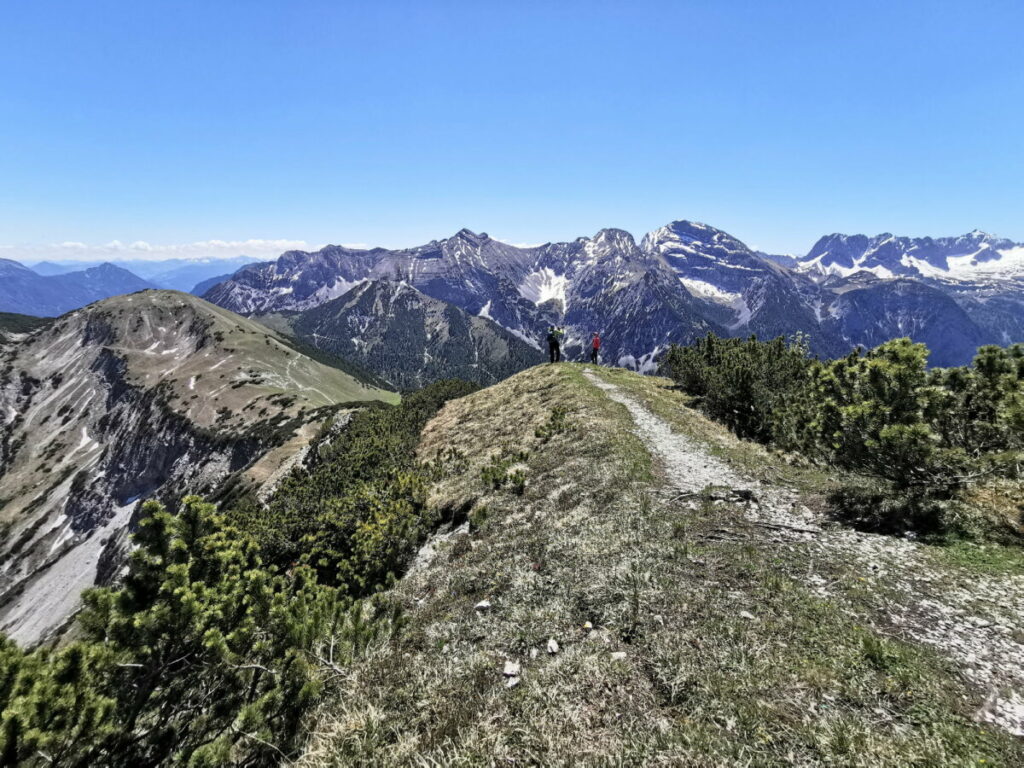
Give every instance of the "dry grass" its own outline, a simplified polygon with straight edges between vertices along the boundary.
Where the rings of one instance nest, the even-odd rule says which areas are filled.
[[[679,390],[671,379],[654,376],[638,376],[624,369],[612,368],[593,368],[594,372],[607,381],[623,388],[654,413],[669,423],[673,429],[705,445],[712,454],[733,466],[737,471],[755,479],[772,484],[779,484],[799,490],[811,498],[804,500],[815,504],[815,497],[826,493],[848,477],[834,469],[817,466],[798,454],[785,453],[754,442],[737,438],[729,429],[690,407],[692,398]]]
[[[765,548],[733,506],[708,500],[681,507],[658,498],[655,466],[632,431],[628,413],[583,379],[579,365],[537,366],[487,390],[448,404],[424,432],[420,454],[431,460],[443,449],[450,473],[434,486],[432,502],[471,515],[473,529],[438,542],[434,558],[399,581],[388,597],[406,608],[408,624],[398,638],[378,646],[332,683],[306,753],[297,763],[304,766],[379,765],[1015,765],[1023,757],[1018,743],[975,726],[965,717],[955,677],[934,655],[875,635],[849,608],[814,597],[788,575],[793,565],[786,554]],[[480,471],[496,455],[525,451],[523,495],[484,484]],[[545,440],[534,435],[559,405],[567,410],[566,428]],[[523,666],[518,684],[509,688],[503,670],[507,660]],[[559,644],[558,653],[547,653],[549,638]]]

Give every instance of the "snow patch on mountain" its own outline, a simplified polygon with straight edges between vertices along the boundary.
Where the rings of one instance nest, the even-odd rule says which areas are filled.
[[[320,288],[316,291],[308,298],[303,301],[296,304],[296,308],[301,309],[313,308],[333,299],[343,295],[352,289],[366,282],[366,278],[362,278],[354,281],[349,281],[342,277],[336,277],[333,282]],[[285,291],[281,291],[281,293],[291,293],[290,287]]]
[[[1024,245],[1002,250],[995,249],[986,244],[974,252],[961,255],[952,255],[947,258],[948,269],[937,268],[925,261],[907,256],[907,260],[922,276],[960,280],[972,280],[982,278],[1010,277],[1024,275]]]
[[[736,330],[748,324],[753,314],[753,310],[743,297],[738,297],[730,305],[737,313],[736,319],[729,327],[730,330]]]
[[[519,295],[537,306],[552,299],[560,300],[564,312],[568,307],[566,297],[566,290],[569,282],[566,275],[557,273],[549,267],[544,267],[529,274],[518,287]]]
[[[897,276],[890,269],[882,265],[866,265],[863,260],[851,267],[847,267],[836,263],[826,264],[815,263],[814,267],[803,267],[804,271],[813,271],[826,276],[848,277],[861,272],[867,272],[873,274],[877,277],[884,279],[891,279]]]
[[[542,348],[538,341],[522,331],[522,329],[506,328],[511,334],[519,338],[532,347],[539,350]]]
[[[692,278],[680,277],[680,282],[696,297],[715,301],[728,304],[740,298],[742,294],[726,291],[708,282]]]

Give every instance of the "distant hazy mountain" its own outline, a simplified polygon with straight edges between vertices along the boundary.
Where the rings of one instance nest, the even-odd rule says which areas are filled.
[[[241,484],[262,482],[301,445],[288,442],[297,429],[308,439],[319,427],[316,409],[344,402],[397,398],[296,351],[292,343],[264,326],[185,294],[166,291],[150,291],[101,301],[66,315],[0,351],[0,458],[0,522],[6,532],[0,544],[0,628],[24,643],[44,637],[66,620],[77,604],[79,591],[116,574],[140,497],[176,498],[190,492],[213,493],[230,478]]]
[[[570,354],[579,355],[593,330],[605,334],[604,360],[648,371],[669,343],[685,343],[706,332],[762,337],[806,333],[815,352],[824,355],[844,354],[854,344],[872,344],[887,334],[908,335],[933,347],[933,363],[967,363],[976,344],[1024,341],[1024,247],[978,232],[956,238],[922,239],[833,235],[820,241],[808,255],[799,259],[759,254],[731,235],[704,224],[678,220],[647,234],[639,246],[628,232],[608,228],[591,237],[521,249],[468,230],[415,248],[357,250],[332,245],[315,252],[288,251],[275,262],[246,266],[205,294],[213,302],[242,313],[309,310],[338,297],[362,280],[401,279],[424,294],[453,304],[472,315],[484,315],[530,343],[540,345],[548,322],[565,323]],[[861,274],[883,283],[864,283]]]
[[[757,255],[763,258],[776,263],[782,266],[792,268],[797,266],[800,260],[795,256],[788,254],[771,254],[760,251],[756,251]]]
[[[212,278],[225,276],[248,264],[258,263],[258,260],[245,256],[240,256],[235,258],[225,259],[187,260],[180,259],[143,263],[129,267],[159,287],[192,292],[196,285]]]
[[[124,269],[111,264],[103,264],[80,271],[47,276],[41,275],[15,261],[0,259],[0,311],[39,316],[56,316],[101,299],[154,287],[152,284]]]
[[[47,276],[51,276],[70,272],[79,271],[105,263],[101,261],[87,262],[67,262],[61,263],[49,261],[43,261],[27,265],[32,271],[40,275]]]
[[[245,265],[259,262],[248,255],[223,259],[171,259],[149,260],[140,259],[118,260],[112,263],[141,277],[154,286],[173,290],[190,291],[199,283],[214,277],[232,273]],[[41,275],[56,275],[79,271],[99,265],[105,262],[61,261],[44,261],[29,265],[32,270]]]
[[[355,287],[342,296],[295,316],[291,322],[292,333],[301,341],[354,362],[380,376],[400,389],[413,389],[444,378],[458,378],[483,384],[492,384],[545,359],[540,351],[485,317],[471,315],[449,303],[429,297],[403,282],[367,281]]]

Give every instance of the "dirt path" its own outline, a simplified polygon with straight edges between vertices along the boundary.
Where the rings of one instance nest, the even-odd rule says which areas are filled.
[[[961,569],[937,567],[921,543],[827,526],[799,502],[799,494],[791,489],[765,485],[742,475],[710,453],[704,446],[671,429],[670,425],[632,397],[587,369],[584,374],[588,381],[628,409],[636,425],[636,433],[662,465],[675,495],[697,493],[711,485],[751,491],[757,501],[747,505],[747,518],[764,526],[766,542],[793,549],[807,559],[804,581],[819,596],[843,600],[842,589],[819,564],[843,563],[862,575],[862,580],[876,593],[870,601],[883,618],[881,630],[933,647],[953,661],[967,680],[987,693],[985,703],[975,716],[1024,737],[1024,576],[987,576]]]

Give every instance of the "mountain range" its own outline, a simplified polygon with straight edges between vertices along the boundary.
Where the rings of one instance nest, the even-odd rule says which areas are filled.
[[[464,228],[450,238],[407,249],[326,247],[316,252],[289,251],[273,262],[247,265],[203,294],[211,302],[245,315],[307,311],[346,295],[364,281],[401,281],[431,298],[447,302],[472,315],[487,317],[533,346],[540,346],[548,323],[565,324],[568,357],[581,356],[591,331],[603,333],[605,361],[643,371],[653,370],[659,355],[672,343],[686,343],[709,332],[725,335],[807,335],[813,352],[825,356],[842,355],[855,345],[871,346],[891,337],[907,336],[930,345],[933,365],[960,365],[969,361],[980,344],[1005,344],[1024,339],[1024,246],[976,231],[958,238],[909,238],[830,235],[819,240],[805,257],[780,257],[756,252],[730,234],[698,222],[676,221],[647,234],[638,244],[628,231],[609,229],[570,241],[520,248]]]

